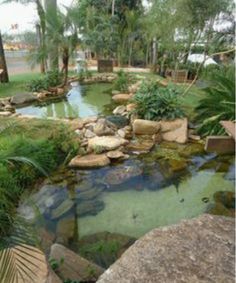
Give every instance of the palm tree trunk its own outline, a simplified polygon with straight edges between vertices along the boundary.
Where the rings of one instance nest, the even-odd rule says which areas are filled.
[[[49,69],[58,71],[59,67],[59,55],[58,46],[58,42],[55,41],[49,44],[53,46],[49,52],[48,56],[49,62]],[[47,13],[48,17],[53,17],[53,18],[55,22],[57,18],[57,0],[44,0],[46,15]],[[46,28],[47,30],[47,26],[46,24]],[[55,23],[56,26],[56,21]]]
[[[2,69],[3,70],[2,75],[0,72],[0,81],[4,83],[8,83],[9,81],[9,79],[7,67],[5,58],[5,54],[4,52],[2,39],[1,32],[0,33],[0,69]]]

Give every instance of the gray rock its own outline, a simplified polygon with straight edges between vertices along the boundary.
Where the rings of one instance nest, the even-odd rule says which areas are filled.
[[[31,103],[37,100],[37,96],[31,93],[21,93],[16,95],[11,98],[11,104],[16,105]]]
[[[234,269],[235,256],[234,251],[235,246],[234,241],[234,219],[225,217],[213,216],[204,214],[194,219],[183,221],[176,225],[155,229],[148,233],[127,250],[118,261],[113,264],[99,279],[96,283],[108,283],[112,282],[127,283],[145,282],[152,283],[162,282],[169,283],[174,283],[194,282],[199,283],[218,282],[231,283],[235,282]]]
[[[129,120],[127,118],[120,115],[113,115],[111,116],[107,116],[106,119],[118,127],[118,128],[122,128],[128,125],[129,124]]]

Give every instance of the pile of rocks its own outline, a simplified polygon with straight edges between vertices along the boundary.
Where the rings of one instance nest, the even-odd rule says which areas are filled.
[[[127,139],[131,137],[131,132],[132,130],[130,126],[126,126],[122,128],[118,128],[115,124],[104,118],[90,117],[85,119],[81,119],[75,131],[78,135],[81,141],[81,146],[86,154],[82,156],[80,155],[73,158],[69,164],[70,167],[87,168],[100,167],[108,165],[111,161],[119,159],[119,160],[128,158],[128,156],[123,153],[123,146],[129,143]]]

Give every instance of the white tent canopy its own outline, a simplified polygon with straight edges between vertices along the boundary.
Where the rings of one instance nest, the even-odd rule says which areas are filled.
[[[203,54],[192,54],[188,56],[188,61],[189,61],[193,63],[202,63],[204,61],[205,57],[205,55]],[[210,57],[207,56],[206,58],[207,58],[204,63],[204,66],[207,66],[211,64],[217,64],[217,62]]]

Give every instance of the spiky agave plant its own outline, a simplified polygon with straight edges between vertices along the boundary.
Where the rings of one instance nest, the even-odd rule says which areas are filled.
[[[206,97],[200,101],[199,105],[195,109],[197,113],[196,117],[196,121],[199,123],[198,132],[200,134],[203,136],[212,135],[220,135],[224,133],[224,129],[222,127],[219,122],[222,120],[228,120],[235,121],[235,77],[234,68],[230,67],[227,71],[221,71],[220,70],[218,74],[214,74],[211,79],[210,84],[205,90]]]

